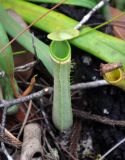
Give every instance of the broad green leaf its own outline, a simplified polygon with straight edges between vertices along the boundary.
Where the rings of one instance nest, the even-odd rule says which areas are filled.
[[[81,29],[81,36],[77,37],[69,42],[71,43],[77,47],[88,52],[101,59],[107,62],[121,62],[125,67],[125,43],[124,41],[114,37],[95,30],[89,27],[88,27]],[[37,23],[36,22],[35,26],[49,33],[52,32],[65,29],[72,28],[78,23],[78,22],[62,14],[53,11],[50,13],[45,17]],[[0,1],[4,6],[8,8],[8,7],[13,9],[23,17],[26,21],[30,23],[42,14],[46,13],[49,9],[32,4],[31,3],[19,0],[17,1],[11,0],[6,0],[4,4],[3,1]]]
[[[65,4],[74,5],[83,7],[90,8],[94,7],[96,3],[95,2],[94,0],[68,0],[63,3]],[[61,1],[59,0],[26,0],[24,1],[29,1],[33,2],[37,3],[35,2],[44,3],[58,3]]]

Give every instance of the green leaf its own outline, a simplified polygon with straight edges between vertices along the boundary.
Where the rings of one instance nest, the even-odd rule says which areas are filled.
[[[52,40],[56,41],[60,41],[67,40],[77,37],[78,37],[79,33],[80,34],[79,30],[72,28],[71,29],[63,30],[55,32],[50,33],[47,37]]]
[[[83,7],[90,8],[94,7],[96,3],[95,2],[94,0],[68,0],[63,3],[65,4],[79,6]],[[33,2],[37,3],[35,2],[44,3],[58,3],[61,1],[59,0],[26,0],[24,1],[29,1]]]
[[[14,68],[13,57],[11,46],[9,46],[9,47],[5,49],[2,53],[0,51],[0,70],[6,71],[4,72],[8,75],[9,75],[13,73],[14,72]],[[8,38],[4,29],[1,23],[0,24],[0,48],[1,48],[6,44],[9,42]]]
[[[13,37],[14,37],[20,32],[23,30],[24,30],[12,17],[8,15],[6,11],[4,9],[2,5],[0,3],[0,22],[3,24],[4,28],[9,35]],[[50,54],[49,47],[44,43],[35,37],[34,36],[34,41],[37,53],[38,58],[41,60],[50,73],[52,74],[52,67],[49,54]],[[34,51],[32,41],[32,36],[30,32],[28,31],[25,32],[25,33],[20,36],[17,40],[22,46],[31,52],[34,53]]]
[[[0,77],[0,84],[2,88],[3,94],[4,99],[9,100],[14,98],[12,86],[11,88],[10,78],[12,74],[13,76],[14,72],[14,64],[12,50],[10,45],[8,48],[7,48],[2,52],[0,52],[0,70],[1,70],[5,71],[5,75],[4,77]],[[1,23],[0,24],[0,49],[6,45],[9,41],[9,40],[3,27]],[[15,113],[16,111],[17,113],[18,107],[17,105],[13,105],[15,106],[11,106],[8,110],[8,113],[11,114]],[[14,81],[14,82],[17,87],[16,81]],[[18,86],[17,89],[18,91]]]

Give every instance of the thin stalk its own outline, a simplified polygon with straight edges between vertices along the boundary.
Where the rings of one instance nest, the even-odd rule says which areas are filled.
[[[83,25],[84,24],[87,22],[94,13],[107,3],[110,1],[108,0],[102,0],[93,8],[91,8],[93,9],[89,11],[82,19],[75,27],[75,29],[78,29],[79,30]]]
[[[103,160],[105,158],[113,151],[117,148],[122,144],[125,142],[125,138],[122,139],[122,140],[115,145],[110,149],[102,156],[101,157],[99,160]]]

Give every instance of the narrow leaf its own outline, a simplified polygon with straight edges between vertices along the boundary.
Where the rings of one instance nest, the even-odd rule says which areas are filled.
[[[12,50],[10,45],[9,47],[4,50],[4,52],[1,52],[0,55],[0,69],[5,71],[5,76],[0,78],[0,84],[2,87],[4,99],[9,100],[9,99],[13,99],[14,97],[13,91],[10,81],[11,76],[13,76],[14,72],[14,64]],[[0,24],[0,49],[4,46],[9,42],[9,40],[7,36],[1,23]],[[18,107],[19,106],[15,105],[11,107],[10,107],[8,111],[9,114],[15,113],[18,109]],[[14,85],[17,86],[16,81],[14,81]]]
[[[13,37],[15,37],[19,32],[23,30],[23,28],[10,16],[9,16],[0,3],[0,20],[8,34],[12,36]],[[49,47],[45,44],[39,40],[35,37],[34,36],[34,41],[37,53],[38,58],[41,60],[50,73],[52,74],[52,68],[50,59],[49,54],[50,54]],[[34,53],[34,51],[32,41],[32,36],[30,32],[28,31],[27,31],[16,40],[22,45],[22,46],[31,52]]]
[[[5,52],[0,53],[0,70],[2,70],[8,75],[12,74],[14,71],[13,56],[11,46],[10,46],[3,51]],[[4,30],[4,29],[1,23],[0,24],[0,48],[1,48],[6,44],[9,42],[8,38],[5,31]]]
[[[94,2],[96,1],[90,0],[68,0],[63,3],[65,4],[79,6],[83,7],[90,8],[94,7],[96,3]],[[26,0],[24,1],[29,1],[33,2],[37,3],[35,2],[42,3],[58,3],[61,1],[59,0]]]

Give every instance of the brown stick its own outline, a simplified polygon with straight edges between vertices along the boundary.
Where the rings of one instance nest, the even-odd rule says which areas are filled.
[[[122,64],[120,63],[111,63],[105,64],[101,63],[100,68],[100,72],[102,75],[108,72],[110,72],[114,70],[122,67]]]
[[[32,99],[29,103],[27,111],[24,119],[21,127],[17,137],[19,139],[23,131],[24,127],[26,124],[29,117],[30,111],[31,111],[32,103]]]
[[[29,85],[26,89],[22,94],[21,96],[26,96],[31,93],[36,82],[36,78],[35,80],[36,75],[34,76],[33,76]]]
[[[21,97],[20,96],[18,92],[17,91],[14,78],[14,74],[11,74],[10,77],[10,82],[13,92],[14,96],[17,98]]]
[[[78,143],[80,138],[81,128],[81,122],[78,118],[75,122],[73,127],[72,130],[70,137],[70,144],[69,148],[70,154],[74,156],[76,160],[78,160],[78,155],[77,151]],[[73,160],[70,156],[69,159],[69,160]]]
[[[47,87],[49,88],[44,88],[43,90],[36,92],[27,96],[18,98],[19,99],[7,100],[9,101],[4,100],[0,105],[0,108],[7,107],[5,106],[9,107],[13,105],[25,102],[31,100],[35,98],[39,98],[47,94],[51,94],[53,92],[53,88],[51,87]],[[104,80],[99,80],[97,81],[90,82],[84,83],[79,83],[71,86],[71,90],[81,89],[85,89],[98,87],[101,86],[108,85],[108,83]]]
[[[22,147],[21,156],[20,160],[32,160],[30,159],[35,158],[34,156],[37,152],[40,156],[40,157],[42,156],[42,152],[41,139],[41,130],[39,124],[35,123],[31,123],[33,124],[29,124],[25,126],[24,131],[24,135]]]
[[[87,113],[89,112],[82,111],[75,109],[73,110],[74,114],[78,117],[82,117],[81,118],[94,121],[108,125],[113,126],[118,126],[125,127],[125,120],[113,120],[106,117],[101,116],[93,114]]]
[[[6,129],[5,128],[5,133],[1,135],[0,136],[0,141],[8,144],[13,146],[17,148],[20,148],[22,144],[22,142],[18,140],[15,136]]]

